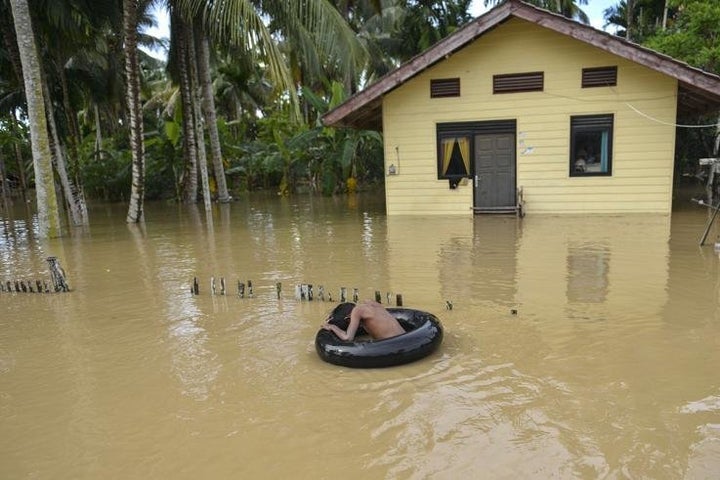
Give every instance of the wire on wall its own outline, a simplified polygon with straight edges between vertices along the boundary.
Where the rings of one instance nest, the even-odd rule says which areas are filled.
[[[720,123],[707,124],[703,125],[695,125],[679,124],[671,122],[666,122],[653,117],[641,111],[629,103],[625,103],[625,105],[636,113],[654,122],[665,125],[670,126],[681,128],[720,128]]]

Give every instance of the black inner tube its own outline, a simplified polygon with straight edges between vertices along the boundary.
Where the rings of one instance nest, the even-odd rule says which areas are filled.
[[[437,349],[442,341],[443,330],[439,320],[433,315],[427,312],[404,308],[388,308],[389,313],[395,317],[407,333],[381,340],[367,340],[361,337],[367,333],[358,331],[359,338],[349,342],[341,340],[331,331],[320,329],[317,334],[315,340],[316,350],[321,359],[329,363],[354,368],[377,368],[405,364],[427,356]],[[333,316],[331,323],[335,321]]]

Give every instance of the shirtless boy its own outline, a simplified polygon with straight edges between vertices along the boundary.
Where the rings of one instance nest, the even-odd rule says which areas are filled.
[[[393,337],[405,333],[405,331],[397,320],[378,302],[368,300],[355,306],[350,313],[350,321],[346,332],[336,325],[329,323],[330,316],[322,326],[322,328],[333,332],[341,339],[345,341],[352,341],[359,327],[362,326],[365,330],[373,339],[378,340]]]

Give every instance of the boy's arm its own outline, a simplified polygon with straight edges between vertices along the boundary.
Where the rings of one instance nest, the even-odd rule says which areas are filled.
[[[349,340],[348,334],[344,331],[335,325],[327,323],[323,325],[322,326],[323,329],[332,331],[337,336],[341,339],[345,341]]]

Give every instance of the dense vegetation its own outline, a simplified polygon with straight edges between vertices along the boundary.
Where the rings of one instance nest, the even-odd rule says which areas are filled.
[[[381,133],[324,128],[318,120],[328,109],[471,20],[467,0],[0,0],[0,175],[3,197],[10,189],[23,195],[35,188],[41,220],[49,223],[50,236],[59,230],[58,205],[63,205],[71,224],[88,223],[85,198],[129,202],[128,222],[142,221],[145,199],[166,199],[181,202],[225,202],[244,190],[271,189],[285,195],[304,190],[326,194],[382,183],[382,144]],[[714,0],[623,0],[605,13],[609,25],[624,35],[712,72],[720,72],[720,5]],[[679,162],[712,154],[714,130],[692,129],[679,138]],[[534,4],[586,22],[582,8],[588,0],[530,0]],[[158,8],[170,13],[170,39],[156,39],[143,34]],[[148,56],[141,47],[165,47],[167,62]]]

